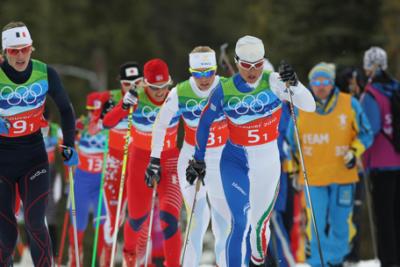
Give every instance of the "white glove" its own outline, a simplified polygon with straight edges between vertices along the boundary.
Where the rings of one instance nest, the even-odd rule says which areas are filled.
[[[123,103],[122,107],[125,109],[127,109],[131,106],[136,105],[138,101],[138,95],[136,91],[134,90],[128,90],[130,91],[126,92],[123,98]]]
[[[55,178],[53,186],[53,198],[55,203],[58,203],[62,196],[62,179],[60,174],[58,172]]]

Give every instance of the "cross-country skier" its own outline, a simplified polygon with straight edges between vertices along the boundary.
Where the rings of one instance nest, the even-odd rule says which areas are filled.
[[[233,219],[231,232],[226,243],[228,266],[245,266],[246,246],[246,238],[250,224],[251,228],[250,238],[251,252],[250,266],[261,266],[264,262],[265,255],[270,235],[269,220],[279,188],[280,166],[279,153],[277,144],[278,130],[281,111],[281,98],[288,101],[289,97],[285,82],[290,84],[293,95],[294,104],[299,108],[309,111],[314,111],[315,103],[310,92],[299,82],[293,68],[287,64],[281,64],[279,73],[263,71],[264,57],[264,46],[261,40],[252,36],[244,36],[238,40],[235,50],[236,54],[235,59],[239,72],[231,78],[222,82],[212,93],[200,119],[196,136],[196,150],[187,170],[187,178],[191,183],[197,178],[203,179],[206,169],[206,165],[204,161],[206,147],[211,124],[223,111],[227,119],[229,131],[229,138],[223,150],[220,164],[223,187]]]
[[[104,127],[109,129],[109,135],[108,142],[109,142],[105,176],[104,179],[104,192],[105,202],[107,206],[108,221],[107,222],[109,231],[106,232],[106,245],[104,249],[111,250],[113,234],[117,212],[118,198],[119,189],[122,170],[125,139],[128,128],[128,122],[127,117],[125,118],[116,120],[114,116],[108,114],[120,101],[128,90],[137,86],[142,80],[142,72],[139,66],[136,62],[126,62],[120,66],[118,79],[120,84],[120,88],[107,91],[102,93],[102,101],[105,102],[103,109],[103,123]],[[123,202],[122,207],[126,206],[127,201],[125,187],[124,189]],[[120,226],[122,224],[124,216],[121,216],[119,224]],[[125,225],[125,229],[129,226]],[[129,229],[125,230],[129,232]]]
[[[35,266],[48,267],[52,266],[52,247],[47,227],[45,223],[45,213],[49,190],[49,164],[40,127],[45,125],[43,114],[46,97],[49,94],[54,101],[60,113],[62,130],[64,138],[62,152],[64,159],[64,164],[70,166],[78,164],[78,157],[74,148],[75,121],[73,108],[59,78],[55,70],[44,63],[30,58],[33,50],[31,35],[23,22],[11,22],[2,29],[2,49],[6,58],[0,69],[0,215],[0,266],[12,266],[12,255],[17,239],[16,219],[14,215],[15,197],[15,185],[18,184],[24,208],[24,215],[25,225],[28,235],[31,254]]]
[[[167,65],[162,59],[153,59],[144,64],[144,86],[137,88],[136,93],[127,92],[117,106],[106,115],[116,123],[122,119],[126,118],[130,106],[134,106],[132,131],[131,132],[132,142],[129,148],[129,157],[127,187],[129,222],[128,226],[132,232],[124,241],[124,256],[126,267],[134,266],[137,260],[136,247],[141,230],[147,232],[152,190],[152,182],[149,178],[144,181],[146,168],[149,163],[150,158],[152,135],[152,129],[156,117],[169,92],[169,88],[172,82]],[[179,225],[179,218],[182,201],[177,174],[177,163],[179,151],[176,144],[179,116],[174,116],[167,130],[162,156],[161,165],[163,172],[159,180],[157,190],[160,206],[160,218],[164,236],[164,246],[165,266],[172,267],[179,266],[179,260],[181,244],[181,235]]]
[[[180,83],[172,89],[161,109],[153,129],[151,161],[147,171],[148,176],[152,174],[152,169],[159,166],[160,158],[164,143],[164,138],[170,122],[177,114],[181,116],[184,122],[185,136],[178,160],[178,171],[179,181],[188,214],[190,214],[196,188],[187,184],[185,171],[194,152],[195,144],[195,135],[201,112],[205,106],[210,92],[219,84],[220,78],[216,73],[217,69],[215,51],[206,46],[197,46],[189,55],[189,71],[191,75],[190,79]],[[205,159],[208,169],[206,177],[208,182],[202,186],[197,194],[196,206],[193,215],[183,266],[198,266],[202,255],[203,238],[211,218],[213,232],[215,239],[215,246],[216,262],[219,267],[226,266],[225,251],[225,245],[230,227],[230,214],[223,191],[219,165],[222,149],[226,142],[228,135],[228,128],[222,111],[220,115],[215,121],[211,128],[207,146],[208,150]]]
[[[79,157],[79,163],[76,169],[74,177],[74,190],[75,196],[78,239],[78,244],[80,259],[80,266],[83,266],[83,240],[89,217],[90,211],[96,212],[98,203],[100,188],[104,154],[106,133],[102,128],[101,122],[96,114],[101,108],[101,103],[98,92],[92,92],[87,96],[86,107],[89,116],[80,118],[77,123],[81,125],[82,129],[79,128],[77,150]],[[94,226],[97,219],[101,220],[98,251],[101,252],[103,248],[104,233],[103,226],[106,215],[105,205],[103,203],[100,218],[94,217]],[[71,223],[69,238],[70,242],[69,249],[69,266],[72,267],[76,266],[75,249],[73,232],[73,228]],[[103,263],[101,266],[110,266]]]

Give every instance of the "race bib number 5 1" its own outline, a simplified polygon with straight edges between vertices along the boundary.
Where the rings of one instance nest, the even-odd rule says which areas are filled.
[[[278,129],[281,113],[280,109],[271,116],[265,117],[248,123],[243,125],[238,125],[234,124],[228,120],[229,131],[229,135],[232,142],[239,145],[246,146],[251,146],[263,144],[276,140],[279,134]]]

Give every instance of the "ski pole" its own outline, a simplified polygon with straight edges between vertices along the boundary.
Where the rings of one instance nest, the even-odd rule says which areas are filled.
[[[103,156],[102,177],[101,175],[100,189],[98,203],[96,221],[95,234],[93,247],[92,256],[92,260],[91,267],[95,267],[96,259],[96,255],[98,242],[98,238],[100,225],[100,219],[102,207],[103,197],[103,191],[105,175],[107,168],[107,161],[109,137],[109,132],[108,130],[106,131],[105,146]]]
[[[276,240],[278,239],[280,242],[281,249],[285,259],[289,267],[295,267],[296,263],[294,259],[290,248],[290,244],[287,241],[279,225],[277,217],[277,212],[273,211],[271,218],[271,223],[273,227],[274,230],[275,244],[273,242],[273,246],[276,253],[275,254],[275,262],[277,267],[282,260],[277,259],[278,255],[278,248]]]
[[[308,178],[306,169],[304,159],[300,142],[299,129],[298,131],[297,121],[294,109],[292,94],[294,94],[287,83],[286,85],[290,101],[289,102],[290,109],[291,115],[294,125],[295,133],[297,144],[298,149],[300,157],[300,160],[304,178],[308,201],[309,201],[312,221],[317,240],[318,248],[321,264],[322,267],[324,267],[324,260],[318,231],[316,221],[314,214],[314,209],[312,204],[311,197],[309,189]]]
[[[74,194],[74,185],[73,172],[72,167],[68,167],[69,177],[69,186],[70,190],[69,193],[71,205],[71,210],[73,227],[75,252],[76,263],[77,267],[80,267],[79,254],[78,240],[77,229],[77,225],[76,210]]]
[[[195,192],[190,214],[188,223],[186,229],[185,237],[184,241],[184,245],[183,250],[181,255],[180,264],[183,266],[185,255],[186,249],[187,247],[189,234],[192,220],[196,203],[197,198],[197,194],[200,188],[201,184],[201,180],[198,178],[196,182],[195,188]]]
[[[224,69],[228,71],[229,76],[233,76],[235,73],[235,71],[226,53],[226,50],[228,46],[228,43],[225,43],[220,46],[220,52],[219,63]]]
[[[133,106],[130,106],[129,110],[128,121],[128,128],[126,133],[125,140],[123,158],[122,168],[119,189],[118,202],[117,209],[117,213],[116,217],[114,230],[113,234],[112,247],[111,260],[110,267],[114,267],[114,260],[116,251],[116,247],[119,224],[119,219],[121,211],[122,202],[124,187],[126,172],[128,156],[128,150],[130,139],[130,133],[132,125],[132,120]]]
[[[70,202],[70,198],[68,194],[68,196],[66,206],[66,211],[64,217],[63,227],[61,240],[59,249],[57,266],[60,267],[61,265],[63,255],[64,247],[66,237],[67,227],[68,229],[69,216]]]
[[[273,211],[271,215],[271,224],[270,228],[271,232],[270,235],[270,239],[272,243],[272,258],[275,265],[275,266],[279,266],[278,251],[278,247],[277,240],[275,232],[276,232],[278,227],[279,227],[273,219],[274,218],[275,220],[275,211]]]
[[[374,254],[374,258],[378,260],[377,244],[375,232],[375,227],[374,223],[372,207],[372,203],[371,199],[370,190],[369,177],[368,172],[365,172],[365,176],[363,176],[364,183],[366,194],[366,198],[368,213],[370,227],[372,243],[372,246]]]
[[[148,265],[148,257],[150,245],[152,228],[154,215],[155,204],[156,200],[157,186],[157,182],[153,180],[153,184],[152,197],[150,215],[149,224],[147,237],[145,255],[145,262],[144,267],[147,267]]]

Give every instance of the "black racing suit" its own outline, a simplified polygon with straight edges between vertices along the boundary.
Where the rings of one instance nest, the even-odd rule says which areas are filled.
[[[39,130],[31,134],[18,137],[10,137],[0,136],[0,267],[7,267],[12,265],[12,254],[16,244],[18,232],[16,219],[14,214],[15,204],[16,185],[17,183],[24,208],[24,219],[32,257],[35,267],[52,267],[52,247],[47,227],[45,223],[45,213],[49,191],[49,165],[42,134]],[[67,94],[62,85],[59,77],[55,70],[47,65],[48,89],[47,93],[52,98],[59,109],[64,140],[64,145],[74,147],[75,115]],[[6,60],[1,66],[7,77],[15,84],[25,83],[32,74],[32,60],[25,71],[19,72],[13,69]]]

